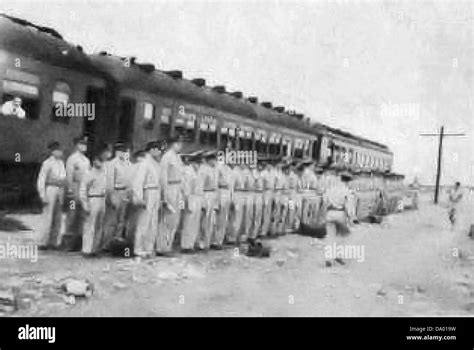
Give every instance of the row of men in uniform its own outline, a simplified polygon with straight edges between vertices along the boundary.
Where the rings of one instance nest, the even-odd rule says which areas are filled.
[[[115,143],[115,157],[105,148],[95,154],[91,165],[86,155],[86,140],[80,138],[75,140],[75,149],[64,164],[60,145],[56,141],[48,145],[52,155],[43,162],[38,178],[38,191],[44,205],[39,234],[39,244],[41,249],[56,248],[64,235],[82,236],[82,254],[89,256],[107,249],[112,239],[124,236],[133,241],[134,255],[145,257],[153,255],[172,255],[176,232],[180,231],[180,246],[183,252],[190,252],[194,250],[221,249],[224,244],[233,244],[263,236],[276,236],[295,230],[300,223],[313,224],[326,221],[331,226],[328,231],[334,231],[331,223],[345,224],[356,219],[356,193],[348,189],[347,182],[351,180],[350,174],[338,174],[334,171],[324,172],[310,160],[297,163],[282,160],[275,162],[261,158],[254,167],[243,164],[224,164],[217,161],[217,152],[211,151],[180,155],[182,144],[180,139],[172,138],[163,143],[159,141],[149,142],[143,150],[135,153],[131,163],[127,144]],[[65,200],[67,211],[64,219],[61,209]]]

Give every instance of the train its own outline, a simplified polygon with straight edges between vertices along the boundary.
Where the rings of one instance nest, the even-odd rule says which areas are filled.
[[[152,63],[142,62],[135,57],[113,55],[104,51],[88,55],[81,46],[69,43],[54,29],[37,25],[26,20],[0,13],[0,99],[2,104],[20,96],[25,114],[24,118],[0,115],[0,197],[7,201],[29,201],[34,194],[35,174],[47,154],[47,144],[52,140],[58,141],[67,153],[73,148],[73,139],[79,136],[87,136],[90,151],[102,144],[110,144],[118,140],[128,143],[133,150],[139,150],[147,141],[181,135],[185,141],[183,153],[201,149],[223,149],[227,147],[237,150],[255,150],[259,157],[273,158],[290,157],[295,160],[309,158],[322,167],[360,171],[388,176],[403,176],[392,173],[393,155],[388,146],[318,122],[313,122],[303,114],[268,101],[259,101],[258,96],[246,96],[240,91],[228,91],[224,85],[208,86],[203,78],[186,79],[180,70],[165,71],[157,69]],[[94,106],[92,116],[59,116],[56,109],[61,105]]]

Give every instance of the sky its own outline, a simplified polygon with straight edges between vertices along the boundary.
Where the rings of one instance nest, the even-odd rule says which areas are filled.
[[[154,63],[161,70],[181,69],[186,78],[204,77],[209,85],[225,85],[227,89],[243,91],[245,96],[254,95],[265,101],[295,109],[313,120],[346,130],[367,138],[387,144],[394,153],[394,171],[406,174],[408,182],[416,176],[423,183],[432,184],[436,176],[437,137],[422,137],[420,133],[437,132],[442,124],[447,132],[464,132],[465,137],[447,137],[444,142],[442,183],[447,184],[457,181],[474,185],[473,48],[474,14],[472,1],[459,0],[421,1],[376,0],[306,1],[245,0],[233,1],[136,1],[86,0],[52,1],[0,0],[0,12],[24,18],[38,24],[53,27],[68,41],[83,46],[86,52],[91,53],[103,50],[123,56],[136,56],[138,61]]]

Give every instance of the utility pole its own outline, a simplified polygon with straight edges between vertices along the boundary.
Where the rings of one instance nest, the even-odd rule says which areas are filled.
[[[436,183],[435,188],[434,203],[438,205],[439,190],[441,174],[442,152],[443,138],[446,136],[464,136],[467,134],[461,133],[444,133],[444,126],[441,126],[440,131],[439,133],[423,133],[419,135],[422,136],[439,136],[439,144],[438,155],[437,166]]]

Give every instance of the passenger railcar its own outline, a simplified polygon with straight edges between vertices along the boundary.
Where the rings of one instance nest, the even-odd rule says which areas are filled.
[[[28,201],[34,192],[35,175],[39,165],[46,155],[46,146],[49,141],[58,140],[68,154],[72,147],[72,141],[76,136],[88,135],[91,149],[100,144],[119,140],[130,143],[134,149],[139,149],[150,140],[182,134],[186,140],[185,151],[207,148],[223,149],[229,146],[237,150],[253,150],[267,157],[311,158],[320,165],[346,169],[385,173],[391,170],[393,155],[386,146],[319,123],[311,123],[303,115],[268,102],[261,102],[255,96],[245,97],[238,91],[228,92],[224,86],[208,87],[203,79],[185,79],[180,71],[158,71],[152,64],[140,63],[135,57],[119,57],[103,52],[92,55],[85,54],[81,47],[68,43],[53,29],[38,26],[21,19],[0,15],[0,99],[2,104],[20,96],[27,116],[23,119],[0,114],[0,167],[1,171],[0,200],[9,201],[10,192]],[[58,117],[54,110],[58,103],[91,104],[95,106],[95,117]]]

